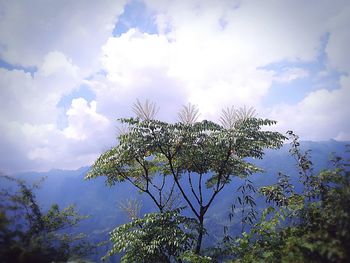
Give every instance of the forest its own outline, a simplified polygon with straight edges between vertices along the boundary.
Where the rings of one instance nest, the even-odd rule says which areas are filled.
[[[66,177],[66,188],[58,188],[59,183],[51,184],[44,195],[46,182],[36,177],[1,175],[0,210],[0,262],[246,262],[350,262],[350,194],[349,145],[341,144],[341,151],[336,153],[308,149],[291,130],[284,134],[269,129],[277,122],[271,120],[258,118],[252,108],[225,108],[218,123],[207,120],[198,121],[198,110],[192,105],[184,106],[178,115],[179,122],[168,123],[156,119],[157,106],[147,101],[143,104],[138,101],[132,106],[136,117],[120,119],[117,144],[102,154],[92,166],[79,170],[84,177]],[[49,204],[50,198],[45,198],[56,191],[60,191],[60,198]],[[116,200],[108,194],[116,189],[123,199]],[[85,211],[94,211],[96,217],[79,213]],[[60,180],[64,180],[64,171],[56,171]],[[81,200],[75,205],[70,205],[73,197]],[[314,155],[322,156],[314,163]],[[119,218],[112,217],[117,209]],[[273,157],[266,160],[264,155]],[[289,158],[287,163],[283,158]]]

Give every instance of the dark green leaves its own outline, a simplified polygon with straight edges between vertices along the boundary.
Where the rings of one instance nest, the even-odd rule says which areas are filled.
[[[162,219],[166,214],[176,192],[181,194],[180,198],[188,207],[196,218],[199,225],[195,253],[200,254],[202,239],[205,233],[204,228],[205,214],[221,190],[230,183],[232,177],[246,178],[250,175],[261,170],[247,160],[250,158],[262,158],[265,148],[280,148],[285,137],[279,133],[261,130],[261,126],[274,125],[276,121],[254,118],[255,112],[251,109],[242,109],[238,111],[227,111],[222,120],[223,126],[214,122],[206,120],[196,122],[198,111],[192,106],[185,107],[180,115],[181,123],[169,123],[156,120],[149,116],[155,112],[155,106],[148,103],[143,105],[139,102],[133,106],[138,118],[121,119],[121,123],[128,125],[127,129],[118,137],[118,144],[98,158],[86,178],[93,178],[99,176],[106,176],[108,184],[127,181],[144,193],[148,194],[161,213],[148,216],[140,221],[135,220],[115,230],[112,235],[112,241],[115,245],[111,253],[118,253],[122,251],[134,251],[126,254],[127,260],[134,261],[129,256],[139,252],[152,258],[156,255],[173,255],[163,247],[177,247],[182,241],[175,239],[184,237],[180,230],[176,228],[178,235],[172,239],[179,243],[170,244],[166,237],[160,236],[154,222],[161,224]],[[250,222],[255,215],[247,213],[245,221]],[[253,206],[254,200],[247,198],[243,201]],[[141,252],[135,248],[145,246]],[[151,235],[151,243],[147,243]],[[144,240],[142,244],[138,244],[140,240]],[[159,261],[164,262],[160,258],[155,258]]]
[[[150,177],[160,173],[165,174],[179,175],[183,172],[191,172],[199,174],[213,173],[212,181],[223,180],[223,176],[227,177],[234,175],[244,177],[259,170],[258,168],[244,161],[244,157],[262,158],[264,148],[280,148],[285,137],[276,132],[260,131],[261,126],[274,124],[274,121],[251,118],[246,119],[237,124],[235,130],[225,128],[213,122],[204,120],[193,124],[189,123],[178,123],[172,124],[150,119],[144,120],[130,118],[120,120],[129,125],[128,133],[120,136],[118,145],[100,156],[95,163],[87,178],[106,175],[109,183],[123,181],[129,178]],[[145,174],[147,169],[148,175]]]
[[[317,174],[313,172],[312,164],[309,158],[308,152],[304,153],[300,151],[298,139],[293,133],[289,132],[292,137],[291,155],[295,157],[299,172],[299,180],[304,187],[301,192],[296,191],[288,176],[280,173],[278,183],[261,188],[260,192],[264,195],[269,203],[273,205],[264,210],[260,218],[248,233],[243,233],[241,238],[234,240],[229,248],[235,258],[234,262],[349,262],[350,256],[349,252],[350,242],[350,181],[348,166],[349,162],[340,157],[336,157],[333,169],[324,170]],[[239,203],[245,202],[240,198]]]
[[[162,213],[153,213],[145,215],[143,218],[136,219],[126,224],[119,226],[110,233],[113,246],[107,255],[110,256],[116,253],[124,252],[125,254],[122,259],[122,262],[170,262],[171,259],[176,259],[185,251],[191,249],[195,235],[193,232],[197,227],[196,221],[194,220],[180,215],[180,209],[175,210]]]
[[[25,181],[7,176],[0,176],[0,179],[5,179],[14,182],[16,191],[1,189],[0,194],[0,254],[1,262],[65,262],[74,257],[77,259],[93,253],[93,247],[85,240],[86,236],[82,234],[72,234],[71,229],[86,217],[78,214],[73,206],[61,209],[54,203],[48,211],[43,211],[37,202],[33,189],[39,186],[30,187]]]

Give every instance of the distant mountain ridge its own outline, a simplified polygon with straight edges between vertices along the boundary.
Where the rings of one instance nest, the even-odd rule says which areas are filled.
[[[94,211],[99,213],[99,217],[106,216],[109,220],[107,225],[113,224],[114,220],[121,221],[127,220],[126,216],[118,212],[118,203],[126,199],[135,198],[142,199],[145,212],[151,210],[153,206],[146,196],[140,195],[129,183],[122,183],[112,187],[106,186],[104,178],[98,178],[90,180],[84,180],[85,175],[89,171],[90,167],[86,166],[75,170],[64,170],[54,169],[47,172],[26,172],[17,174],[14,176],[30,181],[36,181],[43,177],[46,177],[42,188],[38,190],[37,196],[41,204],[46,207],[52,203],[57,203],[61,206],[66,206],[72,203],[76,204],[78,209],[84,213],[93,215]],[[290,144],[284,144],[282,148],[278,150],[266,150],[263,160],[251,160],[257,165],[265,170],[265,172],[253,175],[251,178],[258,186],[274,183],[278,172],[282,172],[294,177],[297,173],[294,158],[289,154]],[[316,142],[312,141],[301,141],[301,150],[311,150],[310,155],[314,165],[315,171],[329,167],[331,163],[329,160],[332,152],[343,155],[345,151],[345,145],[350,145],[350,142],[342,142],[334,140]],[[226,192],[232,191],[232,187],[238,182],[233,181],[232,186],[227,187],[227,191],[221,194],[221,205],[223,199],[229,199]]]
[[[118,225],[122,224],[128,221],[127,217],[118,207],[119,203],[131,198],[136,198],[142,201],[143,206],[141,212],[144,213],[154,211],[154,207],[152,203],[146,195],[140,195],[129,183],[122,183],[112,187],[106,186],[104,178],[98,178],[90,180],[84,180],[85,175],[89,171],[90,167],[82,167],[76,170],[62,170],[56,169],[46,172],[27,172],[14,175],[30,182],[36,181],[43,177],[47,177],[41,188],[36,193],[39,202],[44,209],[49,207],[53,203],[58,203],[60,207],[64,207],[74,203],[81,214],[90,215],[90,218],[81,223],[80,230],[89,233],[91,239],[99,242],[108,239],[108,232]],[[296,178],[297,172],[294,159],[289,154],[289,144],[285,144],[280,150],[267,150],[263,160],[253,160],[254,163],[263,168],[266,172],[254,175],[250,178],[256,186],[267,185],[273,183],[277,180],[277,173],[280,171]],[[209,235],[222,231],[220,227],[229,222],[227,215],[231,204],[233,203],[235,194],[240,181],[238,179],[232,181],[232,183],[221,192],[212,207],[207,224],[216,228],[209,232]],[[310,154],[316,171],[330,166],[329,156],[333,152],[343,156],[345,149],[345,145],[350,143],[332,140],[320,142],[306,141],[301,142],[301,150],[311,150]],[[96,259],[103,255],[105,252],[102,247],[100,253]]]

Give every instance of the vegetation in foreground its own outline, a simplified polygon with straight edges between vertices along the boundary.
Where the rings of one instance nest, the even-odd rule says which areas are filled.
[[[313,167],[309,157],[309,153],[300,153],[298,137],[289,131],[292,140],[290,153],[294,156],[299,168],[299,179],[304,188],[299,194],[290,182],[290,177],[280,173],[278,183],[270,186],[262,187],[260,191],[270,205],[265,209],[260,217],[253,225],[249,232],[243,232],[239,238],[234,239],[230,238],[224,243],[223,250],[228,256],[232,258],[232,262],[349,262],[350,256],[350,173],[349,168],[350,162],[340,157],[334,156],[332,160],[334,169],[326,169],[316,174],[313,171]]]
[[[31,187],[25,181],[1,174],[0,179],[2,183],[8,185],[7,189],[1,189],[0,195],[0,262],[8,263],[25,262],[66,262],[71,260],[88,262],[82,259],[87,256],[93,253],[94,246],[87,241],[85,234],[73,234],[71,231],[78,223],[86,217],[78,214],[72,205],[61,210],[57,204],[53,204],[48,211],[44,212],[38,203],[35,195],[34,190],[39,187],[40,182]]]
[[[130,222],[116,227],[110,234],[111,249],[103,259],[116,254],[122,254],[121,262],[350,262],[350,181],[349,160],[334,155],[332,159],[333,168],[315,172],[308,152],[301,152],[297,135],[290,131],[287,135],[291,141],[290,153],[294,158],[299,172],[298,176],[278,173],[277,183],[257,188],[250,179],[250,175],[262,170],[251,162],[251,158],[262,158],[265,148],[278,149],[286,137],[281,134],[261,129],[263,125],[274,125],[274,121],[256,118],[253,110],[228,108],[224,110],[219,124],[208,121],[197,122],[198,110],[190,105],[179,112],[179,122],[174,124],[153,120],[157,111],[155,104],[138,102],[133,106],[138,118],[121,119],[128,126],[120,132],[118,145],[103,154],[95,163],[87,178],[105,176],[109,185],[125,182],[130,184],[153,201],[157,212],[139,216],[140,205],[136,200],[121,205],[130,217]],[[65,231],[75,226],[83,219],[72,206],[61,210],[56,204],[44,213],[38,204],[33,191],[37,186],[29,187],[24,181],[2,175],[3,180],[10,181],[16,185],[15,192],[5,189],[1,190],[0,223],[0,262],[66,262],[70,260],[85,262],[93,248],[83,235]],[[233,178],[240,178],[244,183],[237,188],[232,206],[228,208],[228,218],[234,222],[235,231],[225,226],[223,239],[218,243],[203,247],[203,238],[207,235],[206,222],[207,213],[215,199],[220,199],[220,192],[231,183]],[[266,206],[257,205],[257,198],[265,198]],[[292,181],[297,176],[298,182]]]
[[[120,120],[128,126],[120,135],[118,145],[105,153],[96,161],[87,178],[106,176],[108,184],[128,182],[152,199],[159,211],[141,218],[133,217],[130,223],[117,227],[111,234],[112,248],[107,256],[123,252],[122,262],[323,262],[349,262],[349,232],[350,195],[348,161],[335,157],[333,170],[325,170],[315,175],[309,156],[309,152],[301,153],[299,146],[298,137],[290,131],[288,135],[292,141],[290,153],[295,158],[299,171],[299,183],[303,184],[302,190],[297,192],[288,175],[280,173],[278,183],[259,189],[258,194],[264,196],[269,205],[260,214],[255,202],[256,188],[249,179],[250,175],[262,170],[247,160],[251,158],[262,158],[264,149],[269,148],[278,149],[286,137],[278,133],[260,129],[265,125],[274,125],[274,121],[256,118],[253,110],[229,108],[223,111],[220,124],[208,121],[196,122],[198,112],[196,108],[190,105],[179,113],[179,122],[174,124],[153,120],[157,111],[155,104],[138,102],[133,106],[138,117]],[[238,177],[244,180],[245,184],[239,187],[237,199],[240,206],[233,205],[229,216],[231,220],[240,216],[241,234],[233,237],[227,234],[220,243],[208,248],[202,249],[202,237],[206,234],[205,223],[206,214],[214,199],[219,197],[220,191],[230,183],[233,177]],[[180,199],[192,213],[192,218],[181,215],[183,208],[174,206],[174,199]]]

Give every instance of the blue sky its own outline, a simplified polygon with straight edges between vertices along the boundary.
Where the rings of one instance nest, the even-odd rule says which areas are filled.
[[[123,14],[119,16],[118,20],[113,30],[112,34],[117,37],[124,33],[126,33],[129,29],[133,28],[137,28],[142,32],[152,34],[158,34],[157,26],[154,20],[156,13],[147,8],[146,3],[141,1],[130,1],[125,5]]]
[[[317,55],[313,61],[290,61],[286,60],[270,64],[263,67],[264,69],[273,71],[278,74],[282,74],[287,70],[291,68],[297,68],[305,70],[306,75],[287,82],[273,81],[268,94],[264,99],[264,104],[266,107],[270,107],[277,103],[282,102],[290,104],[294,104],[300,101],[309,93],[323,87],[329,90],[340,89],[339,80],[342,75],[346,75],[346,73],[340,72],[334,69],[327,69],[327,55],[325,51],[329,38],[329,34],[327,33],[322,38],[320,48]],[[327,75],[320,75],[320,73],[324,72],[327,71]]]
[[[29,73],[33,76],[37,69],[35,66],[30,67],[26,67],[19,64],[11,64],[7,62],[4,60],[0,59],[0,68],[3,68],[7,70],[19,70],[24,72]]]
[[[176,121],[177,112],[183,104],[192,103],[199,107],[202,119],[218,120],[223,107],[230,106],[240,107],[245,105],[255,107],[259,116],[277,120],[278,124],[273,129],[283,132],[292,129],[304,140],[350,140],[349,104],[350,98],[350,58],[348,54],[350,35],[348,28],[350,21],[350,2],[343,0],[330,1],[322,0],[303,1],[299,0],[265,1],[226,0],[210,1],[189,0],[165,1],[152,0],[138,1],[72,1],[68,6],[60,1],[49,3],[45,1],[0,1],[0,85],[1,97],[0,128],[2,135],[0,139],[0,170],[9,172],[58,168],[71,169],[90,164],[100,153],[114,144],[118,117],[132,116],[131,105],[137,98],[154,100],[160,107],[159,118],[168,121]]]

